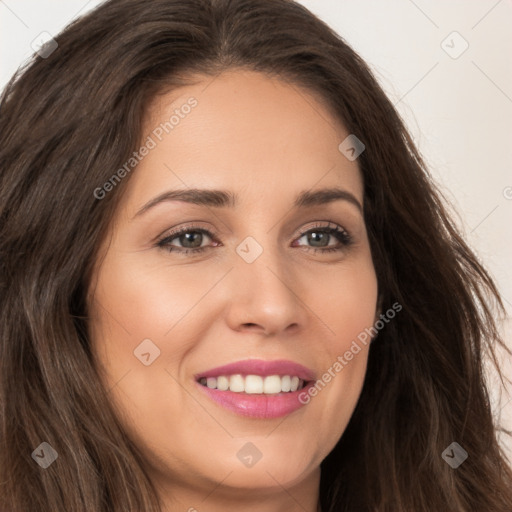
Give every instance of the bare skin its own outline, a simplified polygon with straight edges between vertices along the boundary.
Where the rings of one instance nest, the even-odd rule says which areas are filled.
[[[369,346],[364,347],[308,404],[283,417],[262,419],[242,416],[219,405],[202,392],[195,378],[198,372],[245,359],[292,360],[313,370],[318,380],[351,345],[361,331],[373,325],[377,314],[377,282],[361,207],[363,203],[363,181],[357,162],[348,160],[337,148],[349,134],[314,93],[258,73],[236,70],[215,77],[199,77],[197,83],[158,97],[149,109],[144,132],[146,137],[192,96],[198,104],[157,142],[134,170],[98,260],[90,291],[93,348],[110,394],[129,433],[145,454],[148,472],[159,490],[165,511],[219,511],[317,512],[321,462],[340,439],[357,403],[365,376]],[[223,189],[237,196],[236,206],[204,206],[181,201],[162,201],[136,215],[147,203],[167,190]],[[294,208],[293,204],[299,192],[337,187],[354,197]],[[159,348],[161,354],[147,367],[133,353],[145,338]],[[235,250],[250,235],[263,250],[250,264]],[[262,453],[260,461],[248,468],[236,454],[249,441]],[[184,236],[168,237],[174,229],[187,226],[195,238],[194,244]],[[337,227],[346,234],[341,240],[321,229]],[[310,231],[321,233],[326,245],[311,240]],[[197,245],[206,248],[201,252],[180,253]],[[197,227],[209,231],[213,236],[197,234]],[[167,237],[166,246],[157,243]]]

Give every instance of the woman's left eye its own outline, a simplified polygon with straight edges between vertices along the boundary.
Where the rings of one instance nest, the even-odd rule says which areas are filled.
[[[316,226],[301,233],[297,241],[306,238],[306,242],[313,245],[305,248],[317,252],[319,251],[323,253],[342,250],[352,243],[352,239],[347,231],[335,225]],[[202,245],[206,237],[214,241],[215,239],[213,234],[207,230],[202,228],[187,227],[166,236],[156,243],[157,246],[171,252],[175,252],[183,254],[202,252],[212,246]],[[338,244],[333,246],[329,242],[332,240],[337,240]],[[180,245],[171,243],[176,240]],[[297,247],[304,247],[301,243]],[[220,242],[215,242],[217,246]]]
[[[327,252],[340,251],[344,249],[352,243],[352,239],[348,232],[338,226],[332,226],[321,226],[310,229],[302,233],[301,237],[299,239],[306,238],[307,242],[313,244],[310,248],[315,252],[319,251],[325,253]],[[328,243],[332,240],[338,240],[338,245],[331,245]]]

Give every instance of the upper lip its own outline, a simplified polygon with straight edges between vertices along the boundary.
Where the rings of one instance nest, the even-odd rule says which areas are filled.
[[[298,363],[287,360],[276,360],[270,361],[255,359],[249,359],[236,362],[217,367],[200,373],[195,376],[196,380],[203,378],[223,376],[239,374],[244,375],[256,375],[263,376],[278,375],[283,376],[285,375],[296,376],[305,381],[310,381],[315,379],[315,375],[313,371]]]

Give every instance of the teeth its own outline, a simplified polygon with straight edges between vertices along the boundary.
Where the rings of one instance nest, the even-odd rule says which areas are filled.
[[[279,376],[273,375],[275,376],[268,376],[263,380],[262,385],[263,389],[261,390],[266,394],[271,394],[278,393],[284,391],[282,385],[282,380]]]
[[[239,374],[235,375],[203,378],[199,379],[201,384],[211,389],[226,390],[239,393],[244,392],[248,394],[276,394],[280,393],[293,392],[304,387],[305,382],[298,377],[289,375],[283,376],[275,375],[263,377],[256,375],[251,375],[243,376]]]
[[[245,393],[254,394],[259,394],[263,393],[263,378],[259,376],[253,375],[248,375],[245,379]]]
[[[221,376],[217,378],[216,388],[220,390],[228,390],[229,388],[230,382],[228,378],[224,376]]]
[[[282,391],[285,392],[289,392],[291,389],[291,377],[287,375],[287,376],[282,377],[281,381]]]
[[[244,390],[244,380],[242,376],[240,375],[232,375],[229,380],[229,390],[235,392],[243,392]]]

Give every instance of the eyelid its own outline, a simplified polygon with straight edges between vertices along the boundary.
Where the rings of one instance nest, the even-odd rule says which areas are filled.
[[[295,237],[299,237],[304,235],[315,229],[322,229],[327,230],[340,231],[349,234],[348,230],[341,226],[337,224],[327,220],[323,221],[316,221],[312,224],[308,224],[304,227],[300,228]],[[321,224],[326,223],[328,224]]]
[[[206,228],[197,223],[191,222],[192,223],[187,223],[178,227],[167,230],[162,234],[156,237],[156,243],[160,242],[170,237],[175,237],[179,235],[183,232],[192,231],[196,231],[201,232],[211,237],[213,236],[218,237],[217,233],[214,229],[210,227]]]

